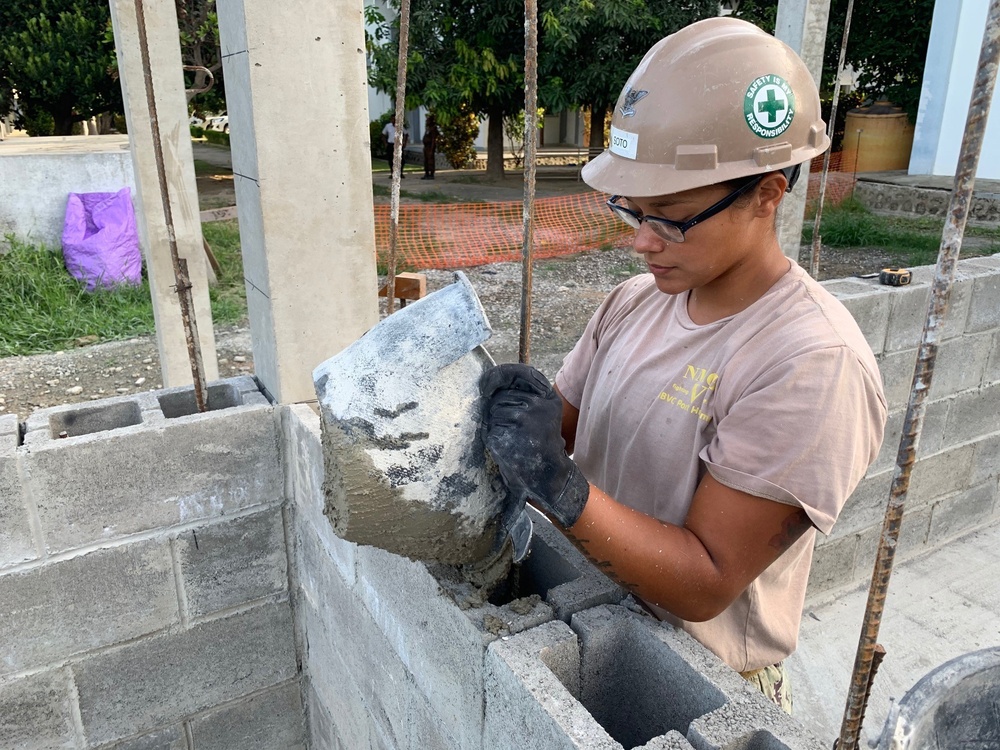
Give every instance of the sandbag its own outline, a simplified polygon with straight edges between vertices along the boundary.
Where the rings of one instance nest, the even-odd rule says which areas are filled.
[[[142,260],[134,210],[129,186],[115,192],[69,193],[62,237],[62,248],[65,265],[71,275],[86,285],[87,292],[126,284],[135,286],[141,283]]]

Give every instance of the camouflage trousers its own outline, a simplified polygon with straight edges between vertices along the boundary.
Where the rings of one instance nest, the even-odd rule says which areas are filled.
[[[752,671],[740,673],[742,677],[761,691],[767,699],[777,705],[788,714],[792,714],[792,693],[791,684],[783,662]]]

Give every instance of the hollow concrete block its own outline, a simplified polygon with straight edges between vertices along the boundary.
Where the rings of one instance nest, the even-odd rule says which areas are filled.
[[[838,538],[881,524],[889,494],[893,473],[892,469],[864,477],[848,499],[831,533],[830,538]]]
[[[341,538],[334,533],[332,526],[323,512],[325,501],[323,492],[324,466],[319,415],[304,403],[279,407],[282,438],[282,463],[285,485],[285,496],[296,508],[302,519],[307,519],[314,533],[320,537],[327,555],[334,564],[344,580],[353,585],[355,579],[356,545]]]
[[[1000,270],[990,268],[990,272],[977,276],[974,281],[966,326],[966,332],[972,333],[991,330],[1000,327]]]
[[[77,740],[72,718],[72,709],[69,689],[71,680],[65,670],[55,670],[7,682],[0,682],[0,747],[24,750],[48,750],[52,748],[77,747]]]
[[[478,747],[482,731],[483,659],[486,646],[496,638],[532,627],[552,619],[552,608],[535,596],[525,597],[501,606],[477,602],[471,588],[457,576],[447,578],[448,567],[435,567],[436,576],[424,565],[376,548],[358,547],[357,592],[379,629],[385,636],[393,653],[398,654],[445,730],[464,748]]]
[[[0,416],[0,568],[38,557],[32,538],[24,495],[18,471],[16,448],[18,444],[19,432],[18,421],[15,415]]]
[[[992,434],[997,430],[997,415],[1000,411],[1000,383],[984,387],[977,391],[972,391],[957,395],[952,401],[949,411],[946,432],[954,443],[960,443]]]
[[[1000,431],[976,442],[975,451],[973,459],[972,470],[969,477],[969,484],[973,486],[992,480],[995,485],[1000,468]]]
[[[942,498],[935,503],[928,531],[928,545],[935,546],[964,532],[988,523],[994,515],[997,504],[998,489],[996,480],[988,480],[967,490]]]
[[[839,538],[825,540],[821,544],[819,536],[815,545],[809,578],[807,596],[813,596],[845,586],[853,581],[854,569],[858,545],[857,534],[850,534]]]
[[[612,581],[591,563],[540,513],[532,509],[531,514],[534,526],[534,536],[529,564],[523,566],[523,576],[530,577],[526,588],[540,593],[546,603],[552,606],[556,617],[568,623],[574,613],[602,604],[618,604],[625,598],[627,592]]]
[[[189,750],[187,738],[183,725],[178,724],[140,735],[140,736],[100,746],[97,750]]]
[[[272,409],[258,392],[243,391],[255,381],[247,377],[211,384],[224,390],[224,407],[204,413],[183,414],[190,388],[145,393],[125,399],[92,402],[84,407],[61,407],[37,412],[30,418],[22,462],[26,479],[25,488],[37,506],[42,532],[50,553],[135,533],[222,515],[238,509],[279,502],[283,491]],[[96,423],[108,427],[109,412],[128,425],[92,430]],[[73,409],[86,410],[86,419],[74,417]],[[58,430],[68,428],[69,436],[60,440]],[[109,410],[95,415],[91,410]],[[88,430],[74,436],[76,429]]]
[[[297,672],[292,633],[291,613],[287,603],[263,605],[238,614],[200,624],[186,631],[137,640],[113,651],[96,654],[72,666],[78,688],[81,716],[88,740],[94,744],[107,743],[177,722],[187,716],[239,698],[291,679]]]
[[[829,745],[774,705],[769,703],[761,696],[761,700],[754,708],[740,707],[730,704],[692,722],[687,737],[694,750],[828,750]]]
[[[299,683],[295,681],[222,708],[212,710],[193,719],[191,725],[195,748],[208,748],[219,750],[306,750],[306,739]]]
[[[99,550],[63,561],[0,575],[0,598],[5,616],[0,617],[0,643],[4,643],[0,660],[0,675],[38,667],[64,659],[71,655],[129,640],[167,627],[178,622],[176,590],[167,540],[145,541],[123,546]]]
[[[898,410],[906,406],[911,388],[914,370],[917,359],[917,351],[915,348],[898,352],[886,353],[877,356],[877,361],[880,373],[882,377],[884,393],[890,411]]]
[[[579,692],[579,646],[577,636],[565,623],[557,620],[495,642],[488,649],[486,660],[484,747],[493,750],[520,750],[526,747],[538,747],[550,750],[622,750],[622,746],[600,725],[574,694]]]
[[[199,527],[181,533],[175,540],[189,615],[197,617],[281,592],[287,589],[287,557],[281,513],[276,507],[260,513]]]
[[[908,507],[919,507],[930,503],[943,496],[966,488],[972,469],[975,445],[968,443],[918,460],[914,466],[907,501]]]
[[[886,339],[888,329],[891,299],[890,288],[853,280],[824,281],[822,285],[843,304],[853,316],[869,345],[876,355],[882,353]]]
[[[294,566],[300,571],[295,599],[295,613],[302,636],[303,651],[300,655],[304,669],[335,723],[336,729],[346,747],[367,747],[369,739],[379,736],[391,741],[390,746],[404,747],[409,731],[407,721],[411,697],[418,691],[414,677],[407,668],[395,644],[389,642],[359,597],[339,575],[327,558],[321,541],[314,535],[306,534],[296,541]],[[409,643],[404,633],[399,636]]]
[[[994,331],[976,334],[966,334],[959,338],[941,343],[939,347],[932,380],[929,398],[938,399],[972,389],[978,389],[982,382],[993,345]]]

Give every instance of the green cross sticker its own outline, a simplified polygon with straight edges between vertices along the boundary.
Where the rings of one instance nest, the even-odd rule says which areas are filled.
[[[790,125],[795,113],[795,97],[790,85],[782,77],[772,74],[767,74],[754,79],[747,88],[744,100],[744,117],[748,126],[759,137],[768,139],[777,137],[786,131]]]

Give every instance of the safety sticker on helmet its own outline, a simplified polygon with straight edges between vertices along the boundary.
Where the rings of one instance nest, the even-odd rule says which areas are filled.
[[[795,111],[795,100],[794,93],[788,82],[778,75],[768,74],[755,79],[748,88],[744,100],[744,116],[749,127],[758,136],[764,138],[774,138],[785,132],[791,124]]]
[[[610,151],[615,154],[633,160],[637,159],[637,152],[638,134],[618,129],[612,124],[610,134]]]

